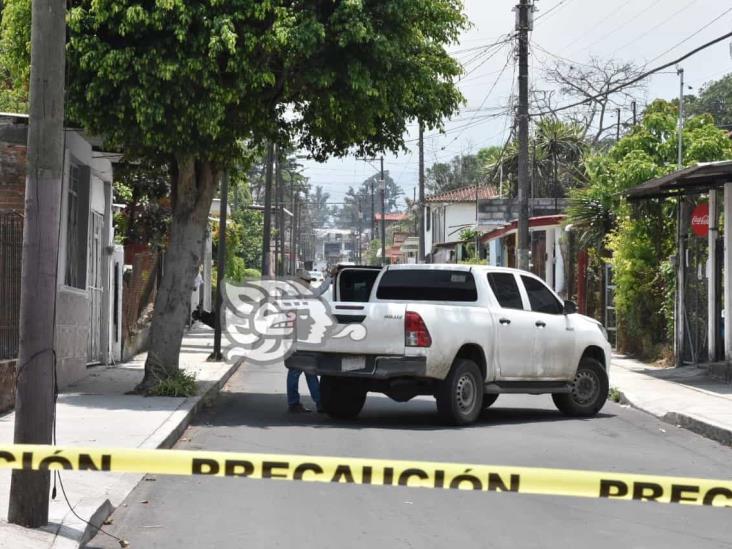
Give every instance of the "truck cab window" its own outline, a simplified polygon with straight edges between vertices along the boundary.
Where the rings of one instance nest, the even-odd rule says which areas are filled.
[[[519,289],[515,277],[512,273],[494,272],[487,275],[489,283],[493,292],[501,307],[509,309],[523,309],[523,304]]]

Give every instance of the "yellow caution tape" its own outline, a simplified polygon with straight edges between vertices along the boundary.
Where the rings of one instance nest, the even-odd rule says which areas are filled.
[[[236,477],[298,481],[498,492],[506,492],[689,504],[732,508],[732,481],[605,472],[558,469],[357,458],[200,451],[93,448],[74,448],[39,445],[0,445],[0,468],[31,470],[65,470]]]

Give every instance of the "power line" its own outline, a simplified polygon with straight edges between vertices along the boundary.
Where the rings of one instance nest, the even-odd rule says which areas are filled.
[[[713,19],[695,32],[666,50],[649,61],[647,62],[651,63],[657,60],[676,48],[694,37],[703,31],[723,17],[728,13],[732,12],[732,8],[729,8]]]
[[[614,27],[609,31],[583,48],[583,49],[588,50],[595,45],[603,41],[608,37],[613,35],[628,25],[632,21],[636,20],[649,11],[662,1],[660,0],[656,0],[642,10],[623,21],[620,25]],[[645,36],[649,31],[644,30],[644,32],[641,37]],[[693,3],[698,0],[692,0]]]
[[[619,47],[614,50],[612,54],[636,43],[645,37],[666,24],[681,13],[685,11],[689,8],[700,0],[692,0],[675,12],[660,22],[649,29],[644,29],[643,33],[634,39]]]
[[[626,0],[626,2],[619,7],[613,9],[604,17],[599,21],[594,24],[587,27],[587,30],[568,43],[564,45],[562,49],[566,49],[575,44],[589,34],[593,32],[609,19],[617,13],[618,13],[625,7],[636,0]]]
[[[480,112],[488,99],[494,91],[506,69],[509,65],[513,56],[513,50],[511,50],[498,76],[493,83],[482,101],[477,111],[471,118],[468,124],[473,122],[478,112]],[[466,126],[463,130],[459,132],[447,146],[448,146],[457,141],[464,132],[469,126]]]
[[[569,0],[560,0],[558,3],[548,10],[537,17],[535,19],[535,25],[533,26],[536,26],[538,22],[539,21],[547,16],[548,16],[554,12],[559,8],[565,5]]]
[[[573,108],[607,96],[623,89],[635,83],[644,79],[653,74],[675,65],[696,54],[703,50],[728,38],[732,37],[732,32],[730,32],[700,46],[678,58],[653,69],[647,71],[638,76],[628,80],[602,93],[591,96],[583,100],[551,110],[533,113],[533,116],[540,116],[552,114]]]

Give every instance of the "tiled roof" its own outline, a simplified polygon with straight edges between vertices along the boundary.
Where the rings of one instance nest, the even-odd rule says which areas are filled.
[[[438,194],[429,196],[425,198],[425,202],[471,202],[475,200],[476,194],[476,186],[467,186]],[[498,194],[495,188],[491,186],[478,186],[478,198],[483,200],[488,199],[498,198]]]
[[[398,222],[407,220],[409,217],[407,213],[399,212],[393,212],[391,213],[387,212],[384,217],[387,222]],[[381,221],[382,217],[380,212],[376,212],[374,216],[375,221]]]

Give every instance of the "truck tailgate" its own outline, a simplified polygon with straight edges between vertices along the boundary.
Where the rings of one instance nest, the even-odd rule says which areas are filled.
[[[367,355],[403,355],[405,351],[404,336],[404,318],[407,304],[399,303],[369,303],[337,302],[332,304],[332,312],[337,323],[333,328],[331,337],[326,337],[321,344],[309,344],[298,340],[297,349],[301,351],[312,351]]]

